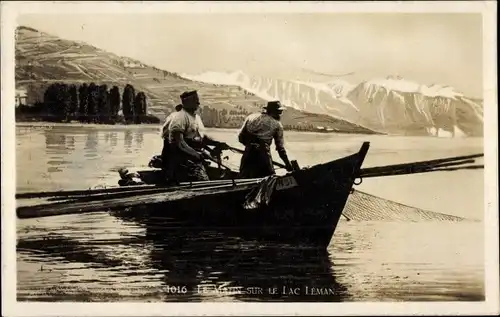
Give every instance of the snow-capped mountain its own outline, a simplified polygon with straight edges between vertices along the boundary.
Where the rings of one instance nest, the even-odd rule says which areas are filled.
[[[327,114],[334,117],[348,121],[358,112],[357,108],[347,97],[348,94],[355,86],[343,80],[338,80],[320,83],[309,81],[302,81],[271,78],[260,76],[250,76],[240,71],[230,73],[216,72],[208,72],[197,75],[193,75],[183,74],[182,76],[192,80],[216,84],[227,85],[236,85],[266,100],[279,100],[285,105],[300,110],[315,113]]]
[[[377,131],[398,134],[423,135],[446,135],[446,130],[451,135],[466,135],[473,136],[482,135],[483,127],[483,110],[482,101],[472,99],[467,97],[448,86],[420,84],[400,78],[383,78],[366,81],[356,85],[340,79],[327,82],[316,82],[269,78],[260,76],[250,76],[240,71],[230,73],[216,72],[209,72],[196,75],[181,75],[192,80],[216,84],[231,85],[236,85],[266,100],[279,100],[287,106],[300,110],[316,113],[327,114]]]
[[[424,134],[438,135],[439,131],[446,131],[456,135],[469,135],[473,136],[482,135],[483,125],[483,107],[479,102],[471,99],[456,91],[452,87],[436,85],[422,85],[399,78],[385,78],[383,79],[375,79],[361,83],[348,94],[347,98],[358,106],[360,115],[358,123],[365,126],[384,131],[395,133],[426,135]]]

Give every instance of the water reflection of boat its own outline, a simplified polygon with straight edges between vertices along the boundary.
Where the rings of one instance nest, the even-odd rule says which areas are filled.
[[[163,273],[163,298],[167,301],[200,301],[204,300],[277,301],[344,301],[349,295],[345,286],[338,283],[327,250],[311,248],[297,248],[293,246],[279,246],[249,241],[243,241],[236,238],[230,239],[213,231],[165,230],[156,226],[154,221],[143,218],[148,241],[152,246],[148,266]],[[140,217],[133,220],[141,222]]]
[[[105,267],[119,266],[123,264],[121,261],[110,257],[104,252],[97,250],[90,245],[69,237],[58,234],[48,234],[41,236],[37,236],[30,238],[22,238],[18,239],[16,248],[18,252],[32,253],[37,254],[42,254],[50,259],[57,261],[61,261],[61,260],[72,263],[82,263],[89,264],[88,267],[107,268]]]

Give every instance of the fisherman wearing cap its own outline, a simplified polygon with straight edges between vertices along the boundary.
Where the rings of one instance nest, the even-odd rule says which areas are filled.
[[[183,92],[180,97],[182,101],[182,109],[175,113],[168,125],[168,136],[170,149],[169,168],[171,178],[178,181],[185,177],[191,181],[200,181],[209,180],[204,163],[204,159],[208,158],[202,148],[206,145],[211,145],[216,146],[224,150],[229,148],[226,143],[220,142],[214,140],[204,133],[204,126],[200,116],[196,112],[200,105],[197,91]]]
[[[270,149],[273,139],[274,139],[277,152],[285,164],[288,171],[292,171],[293,169],[286,152],[284,145],[284,131],[280,119],[283,110],[280,101],[270,101],[264,108],[263,113],[255,113],[250,115],[246,118],[238,136],[239,142],[245,145],[245,150],[241,159],[240,170],[240,176],[243,178],[252,178],[263,177],[275,174]]]

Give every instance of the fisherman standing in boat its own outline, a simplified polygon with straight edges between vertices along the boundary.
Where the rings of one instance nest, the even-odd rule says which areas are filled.
[[[252,178],[263,177],[275,174],[270,149],[273,139],[274,139],[277,152],[285,164],[287,171],[292,171],[293,169],[284,146],[284,130],[280,120],[283,109],[279,101],[270,101],[264,108],[263,113],[255,113],[250,115],[246,118],[238,136],[239,142],[245,146],[245,150],[242,156],[240,166],[240,177],[245,178]]]
[[[169,125],[171,121],[175,114],[181,110],[182,110],[182,104],[178,104],[175,108],[174,112],[170,113],[165,120],[165,121],[162,127],[161,133],[163,140],[164,140],[168,141],[168,133]]]
[[[204,181],[209,180],[205,165],[205,159],[210,157],[204,150],[204,146],[209,145],[216,146],[223,150],[230,148],[226,143],[216,141],[204,133],[204,126],[200,116],[196,112],[199,108],[200,104],[197,91],[190,91],[183,93],[180,97],[182,101],[182,109],[174,114],[168,124],[169,154],[169,174],[172,180],[178,182],[185,178],[190,181]]]
[[[161,134],[163,141],[163,146],[161,156],[161,165],[163,170],[165,174],[165,179],[167,180],[173,177],[169,173],[170,169],[169,168],[169,151],[170,147],[169,138],[169,127],[170,123],[177,112],[179,112],[182,108],[182,104],[178,104],[175,108],[175,111],[168,115],[163,125],[161,130]]]

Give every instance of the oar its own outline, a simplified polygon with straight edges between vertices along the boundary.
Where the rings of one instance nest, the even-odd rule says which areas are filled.
[[[162,185],[135,185],[131,186],[127,186],[119,187],[115,186],[107,188],[76,190],[36,192],[16,193],[16,199],[44,198],[51,197],[60,197],[64,198],[74,196],[89,196],[99,194],[106,194],[127,192],[140,191],[148,189],[159,190],[167,190],[173,187],[172,186]],[[182,182],[177,186],[186,188],[193,187],[200,187],[205,185],[210,186],[218,182],[229,182],[232,180],[219,180],[215,181],[208,181],[186,182]]]
[[[391,165],[375,167],[360,169],[360,175],[365,175],[375,173],[382,173],[409,168],[430,167],[434,165],[445,163],[450,163],[456,161],[461,161],[481,157],[485,155],[483,153],[477,154],[464,156],[460,156],[440,159],[424,161],[420,161],[409,163]]]
[[[246,190],[255,186],[252,182],[234,188],[232,184],[226,184],[200,188],[183,191],[178,191],[165,196],[163,193],[157,193],[145,195],[140,195],[124,198],[113,198],[95,202],[77,201],[67,201],[35,206],[23,206],[16,209],[17,216],[21,219],[61,215],[72,214],[81,214],[93,212],[99,212],[113,210],[122,210],[128,207],[134,207],[142,205],[148,205],[160,204],[176,200],[181,200],[194,198],[200,196],[206,196],[215,195],[235,190]]]
[[[448,171],[455,171],[465,169],[483,169],[485,165],[469,165],[467,166],[463,166],[447,168],[426,168],[416,169],[412,171],[399,170],[385,173],[384,173],[377,174],[379,173],[368,174],[361,177],[365,178],[384,177],[389,176],[393,176],[413,174],[418,174],[431,172]]]
[[[138,189],[133,191],[129,191],[110,193],[103,193],[91,195],[80,195],[60,197],[53,197],[46,199],[49,201],[61,201],[66,200],[93,201],[124,197],[130,197],[139,195],[143,195],[161,193],[167,193],[182,190],[188,190],[212,188],[216,186],[226,186],[230,184],[236,186],[255,183],[256,184],[263,180],[259,178],[254,179],[232,180],[215,181],[208,183],[170,187],[162,187],[142,189]]]
[[[463,166],[450,168],[438,168],[431,170],[434,171],[453,171],[467,169],[484,169],[484,165],[471,165],[467,166]]]
[[[448,167],[466,164],[476,162],[473,159],[469,160],[463,160],[455,162],[435,164],[431,165],[411,165],[404,168],[393,168],[383,169],[378,171],[372,172],[368,172],[365,170],[360,171],[360,177],[374,177],[395,175],[397,172],[397,175],[407,174],[411,174],[418,171],[423,169],[427,170],[428,169],[432,169],[440,167]]]
[[[227,170],[231,172],[236,172],[233,170],[229,167],[225,165],[219,160],[216,159],[207,151],[204,152],[206,158],[222,167]]]

